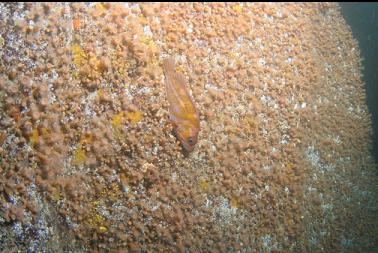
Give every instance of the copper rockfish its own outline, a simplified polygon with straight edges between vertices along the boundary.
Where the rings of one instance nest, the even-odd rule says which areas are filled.
[[[199,113],[195,106],[193,101],[189,94],[185,84],[185,77],[180,73],[175,71],[175,64],[173,58],[168,58],[163,61],[163,66],[165,77],[166,93],[169,104],[169,109],[170,117],[176,137],[179,139],[184,149],[188,152],[192,151],[197,141],[198,134],[200,130],[199,117]]]

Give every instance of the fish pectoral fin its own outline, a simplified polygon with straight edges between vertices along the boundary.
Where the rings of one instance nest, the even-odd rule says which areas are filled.
[[[176,127],[180,126],[179,125],[179,121],[177,117],[171,114],[170,113],[169,118],[170,122]]]

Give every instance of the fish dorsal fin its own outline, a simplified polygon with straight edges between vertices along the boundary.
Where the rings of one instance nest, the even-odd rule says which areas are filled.
[[[168,74],[175,72],[174,66],[175,68],[175,63],[173,58],[168,58],[163,60],[163,69],[166,75],[170,75]]]

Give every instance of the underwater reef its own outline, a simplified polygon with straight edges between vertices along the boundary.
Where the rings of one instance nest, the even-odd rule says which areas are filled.
[[[0,3],[0,252],[376,252],[378,248],[378,196],[377,167],[370,153],[372,132],[370,115],[366,104],[360,50],[336,3]],[[200,131],[193,151],[186,155],[172,130],[161,62],[171,56],[176,62],[176,71],[182,74],[200,116]]]

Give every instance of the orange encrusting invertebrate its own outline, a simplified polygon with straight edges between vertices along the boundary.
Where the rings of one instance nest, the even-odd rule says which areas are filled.
[[[180,141],[184,149],[189,152],[193,150],[196,143],[200,128],[199,119],[199,114],[189,93],[185,85],[185,77],[180,73],[175,71],[174,66],[174,61],[171,57],[163,61],[163,66],[165,77],[167,99],[169,103],[169,109],[171,122],[173,123],[175,134]]]
[[[80,28],[81,23],[80,19],[76,19],[78,18],[72,20],[73,28],[76,30]]]

